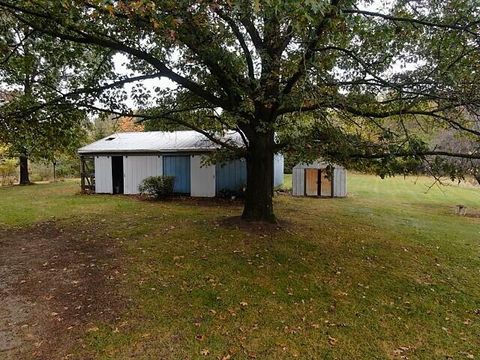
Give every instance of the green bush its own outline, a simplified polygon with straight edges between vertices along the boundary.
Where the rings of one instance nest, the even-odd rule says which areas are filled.
[[[139,190],[142,195],[146,195],[152,197],[156,199],[163,199],[173,194],[174,184],[175,178],[172,176],[151,176],[143,180],[139,187]]]

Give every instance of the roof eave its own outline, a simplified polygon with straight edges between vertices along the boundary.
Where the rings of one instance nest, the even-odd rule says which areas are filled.
[[[151,154],[174,153],[196,153],[211,152],[219,149],[217,148],[186,148],[184,149],[168,149],[150,150],[152,149],[144,150],[140,149],[130,150],[122,150],[118,149],[114,150],[108,150],[104,149],[100,150],[89,150],[87,149],[85,150],[80,149],[76,152],[80,155],[87,155],[110,154],[147,154],[145,153]]]

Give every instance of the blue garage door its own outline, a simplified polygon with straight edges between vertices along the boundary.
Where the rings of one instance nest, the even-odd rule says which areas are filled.
[[[190,194],[191,190],[190,163],[190,156],[163,156],[163,172],[165,176],[175,176],[174,189],[174,193]]]
[[[218,195],[221,192],[226,190],[233,191],[238,191],[246,186],[247,176],[246,162],[243,158],[238,160],[234,160],[227,163],[221,164],[216,164],[216,191]]]

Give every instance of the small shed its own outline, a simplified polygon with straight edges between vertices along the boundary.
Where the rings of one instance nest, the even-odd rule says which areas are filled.
[[[239,159],[217,164],[203,164],[205,156],[218,149],[219,145],[212,142],[206,136],[194,131],[184,131],[166,132],[156,131],[154,132],[136,132],[116,133],[79,149],[78,152],[82,160],[82,173],[89,173],[89,180],[81,183],[87,183],[84,188],[100,193],[115,194],[138,194],[139,186],[144,179],[150,176],[166,175],[175,177],[174,186],[174,193],[200,197],[213,197],[220,194],[224,191],[238,191],[246,186],[246,159]],[[282,155],[277,154],[274,159],[274,187],[283,184],[283,173],[284,161]],[[243,142],[239,134],[235,132],[229,132],[224,135],[222,140],[242,146]],[[93,159],[89,162],[93,165],[86,169],[87,158]]]
[[[345,197],[347,194],[347,173],[344,167],[318,160],[310,164],[302,163],[298,164],[293,168],[292,177],[292,186],[293,184],[292,195],[297,196],[328,197]]]

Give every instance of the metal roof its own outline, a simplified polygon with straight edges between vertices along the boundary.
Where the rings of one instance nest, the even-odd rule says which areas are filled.
[[[119,153],[180,152],[196,152],[211,151],[220,147],[219,145],[211,141],[204,135],[195,131],[180,131],[170,132],[154,131],[152,132],[134,132],[116,133],[83,147],[78,150],[79,154]],[[220,140],[233,143],[238,146],[243,146],[240,134],[236,132],[230,131],[219,137]]]

